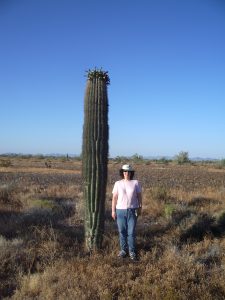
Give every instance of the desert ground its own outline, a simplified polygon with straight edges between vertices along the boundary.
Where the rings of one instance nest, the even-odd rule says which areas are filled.
[[[161,163],[154,161],[123,161],[109,160],[105,218],[105,229],[103,246],[101,250],[90,255],[85,249],[84,236],[84,209],[82,187],[81,160],[72,158],[25,157],[17,156],[15,157],[1,157],[0,164],[0,299],[160,299],[225,299],[225,168],[211,162],[198,162],[179,165],[173,162]],[[119,245],[116,223],[111,219],[111,193],[114,182],[119,179],[118,173],[121,163],[130,162],[136,170],[135,177],[140,181],[143,191],[143,211],[138,220],[137,233],[138,262],[132,262],[128,258],[120,260],[117,256]]]

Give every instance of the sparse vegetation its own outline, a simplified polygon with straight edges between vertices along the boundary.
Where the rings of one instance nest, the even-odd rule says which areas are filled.
[[[180,153],[175,156],[175,160],[178,164],[182,164],[189,163],[190,161],[189,157],[188,152],[182,151]]]
[[[218,161],[217,165],[219,169],[225,168],[225,159],[222,159]]]
[[[19,157],[11,157],[13,164],[6,169],[0,169],[0,279],[0,298],[15,299],[112,299],[214,299],[219,300],[225,298],[225,173],[225,169],[217,169],[217,165],[208,164],[194,166],[186,164],[177,166],[174,162],[163,165],[152,162],[135,165],[136,173],[143,186],[143,211],[137,225],[137,244],[140,261],[133,263],[128,259],[122,261],[117,258],[118,244],[117,228],[110,216],[111,194],[113,182],[118,178],[119,165],[110,160],[107,190],[105,221],[105,231],[102,250],[90,255],[85,252],[83,205],[83,194],[81,182],[81,163],[78,159],[63,162],[55,157],[52,168],[45,167],[43,158],[31,157],[24,160]]]
[[[12,164],[11,160],[9,159],[0,159],[0,167],[5,167],[6,168],[11,166]]]

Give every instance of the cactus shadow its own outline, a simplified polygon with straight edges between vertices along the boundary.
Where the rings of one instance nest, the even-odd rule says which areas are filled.
[[[84,231],[83,224],[80,223],[71,225],[67,224],[67,218],[73,218],[76,211],[75,203],[70,199],[56,198],[52,198],[48,201],[51,201],[51,205],[44,207],[35,207],[30,209],[26,211],[20,211],[1,209],[0,212],[0,235],[7,239],[22,238],[29,238],[33,231],[35,227],[46,229],[50,227],[60,233],[60,236],[65,235],[65,237],[69,237],[75,241],[83,242],[84,238]]]
[[[224,236],[225,232],[225,214],[221,216],[218,220],[214,217],[211,216],[207,214],[200,214],[197,219],[195,223],[191,225],[191,226],[181,233],[179,240],[180,240],[180,243],[192,243],[199,242],[203,240],[205,236],[209,235],[213,237],[219,238],[223,236]]]

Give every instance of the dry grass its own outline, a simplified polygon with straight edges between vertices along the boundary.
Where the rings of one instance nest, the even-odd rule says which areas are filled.
[[[118,177],[118,165],[110,163],[107,192],[105,232],[103,249],[99,253],[95,253],[90,256],[85,253],[83,235],[83,214],[82,193],[80,172],[81,168],[80,162],[54,161],[50,169],[45,168],[43,159],[17,159],[12,160],[11,165],[0,170],[0,240],[0,298],[17,299],[135,299],[225,299],[225,172],[213,168],[213,166],[177,166],[170,164],[158,166],[154,164],[136,166],[138,178],[141,180],[143,188],[143,213],[138,222],[137,233],[138,252],[140,260],[133,264],[128,258],[122,261],[116,257],[119,248],[116,224],[111,220],[110,213],[112,184]]]

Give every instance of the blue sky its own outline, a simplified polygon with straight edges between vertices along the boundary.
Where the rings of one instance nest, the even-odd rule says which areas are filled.
[[[173,156],[182,151],[187,151],[190,157],[225,158],[225,123],[224,119],[225,105],[225,2],[221,0],[116,0],[112,1],[92,0],[0,0],[0,153],[47,153],[81,154],[83,118],[83,106],[86,81],[85,72],[88,68],[101,67],[109,72],[111,83],[108,88],[110,137],[109,142],[110,156],[139,154],[145,156]]]

